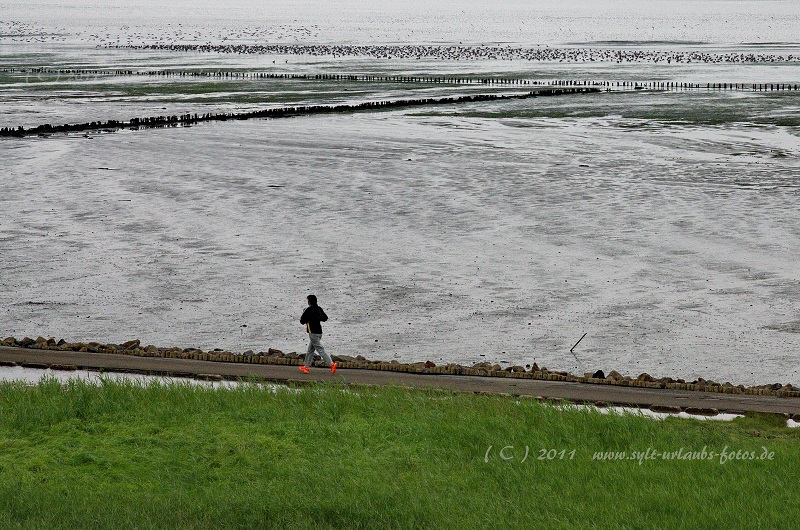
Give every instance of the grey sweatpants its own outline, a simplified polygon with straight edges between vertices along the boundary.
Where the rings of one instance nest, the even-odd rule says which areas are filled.
[[[312,333],[308,334],[310,340],[304,362],[305,367],[310,367],[313,361],[315,349],[318,352],[327,366],[331,366],[332,362],[331,357],[326,353],[324,348],[321,343],[322,334]]]

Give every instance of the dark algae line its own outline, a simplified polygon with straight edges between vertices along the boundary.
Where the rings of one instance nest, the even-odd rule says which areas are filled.
[[[467,103],[577,94],[598,93],[600,89],[589,87],[575,87],[573,88],[550,88],[518,94],[483,94],[454,97],[414,99],[387,101],[375,101],[346,105],[321,105],[280,107],[237,113],[216,113],[171,115],[136,118],[126,121],[111,120],[59,125],[46,124],[28,128],[20,126],[16,128],[0,127],[0,137],[24,137],[28,136],[91,131],[186,126],[212,121],[244,120],[260,118],[278,118],[318,114],[345,113],[372,110],[394,109],[428,105],[447,105]]]

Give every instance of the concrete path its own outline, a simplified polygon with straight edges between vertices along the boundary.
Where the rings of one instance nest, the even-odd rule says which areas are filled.
[[[329,381],[346,384],[369,385],[393,385],[417,388],[432,388],[468,392],[478,392],[562,399],[574,402],[605,402],[609,404],[636,406],[646,408],[653,406],[707,409],[716,409],[722,412],[754,412],[800,414],[800,398],[654,389],[578,383],[492,377],[417,374],[360,369],[340,369],[332,376],[328,369],[313,368],[310,375],[301,373],[297,366],[216,362],[146,357],[115,354],[87,353],[0,347],[0,362],[15,362],[19,364],[49,365],[56,364],[114,371],[162,374],[193,377],[199,374],[217,374],[226,378],[249,377],[278,382],[303,381]]]

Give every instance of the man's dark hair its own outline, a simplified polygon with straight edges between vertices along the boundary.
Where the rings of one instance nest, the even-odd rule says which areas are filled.
[[[317,298],[316,296],[312,294],[307,296],[307,300],[313,305],[317,305]]]

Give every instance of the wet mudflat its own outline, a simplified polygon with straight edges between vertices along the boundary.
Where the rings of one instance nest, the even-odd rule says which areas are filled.
[[[343,354],[470,363],[487,358],[519,364],[616,369],[685,375],[716,373],[724,381],[785,380],[798,344],[791,309],[800,288],[796,275],[798,227],[795,214],[797,147],[785,131],[751,126],[631,127],[630,120],[610,118],[492,118],[388,113],[202,125],[197,127],[17,141],[6,145],[13,170],[5,195],[4,278],[15,295],[4,303],[15,332],[73,337],[135,336],[147,342],[245,349],[266,345],[287,350],[302,348],[294,313],[307,292],[316,292],[334,319],[325,334],[331,347]],[[585,332],[589,333],[573,357],[567,350]],[[776,146],[789,156],[774,156]]]
[[[4,174],[0,226],[2,333],[116,341],[138,338],[147,343],[239,350],[273,347],[288,351],[305,347],[298,317],[306,294],[314,291],[332,319],[324,337],[333,352],[374,358],[469,363],[485,360],[538,365],[580,373],[600,369],[744,383],[798,382],[800,224],[797,219],[800,91],[649,90],[364,113],[206,124],[193,127],[2,140]],[[295,104],[322,104],[521,90],[516,87],[445,84],[50,74],[0,73],[0,126],[30,126],[191,112],[233,111]],[[21,42],[22,37],[2,38],[3,66],[194,71],[332,73],[384,76],[420,75],[587,80],[800,83],[796,62],[745,64],[573,64],[508,61],[459,61],[201,53],[103,48],[109,41],[79,33],[69,41]],[[735,45],[672,42],[649,46],[723,52]],[[794,48],[772,42],[756,49],[788,56]],[[587,336],[573,354],[568,350],[585,332]],[[133,29],[131,43],[148,40]],[[621,50],[649,45],[616,43]]]

